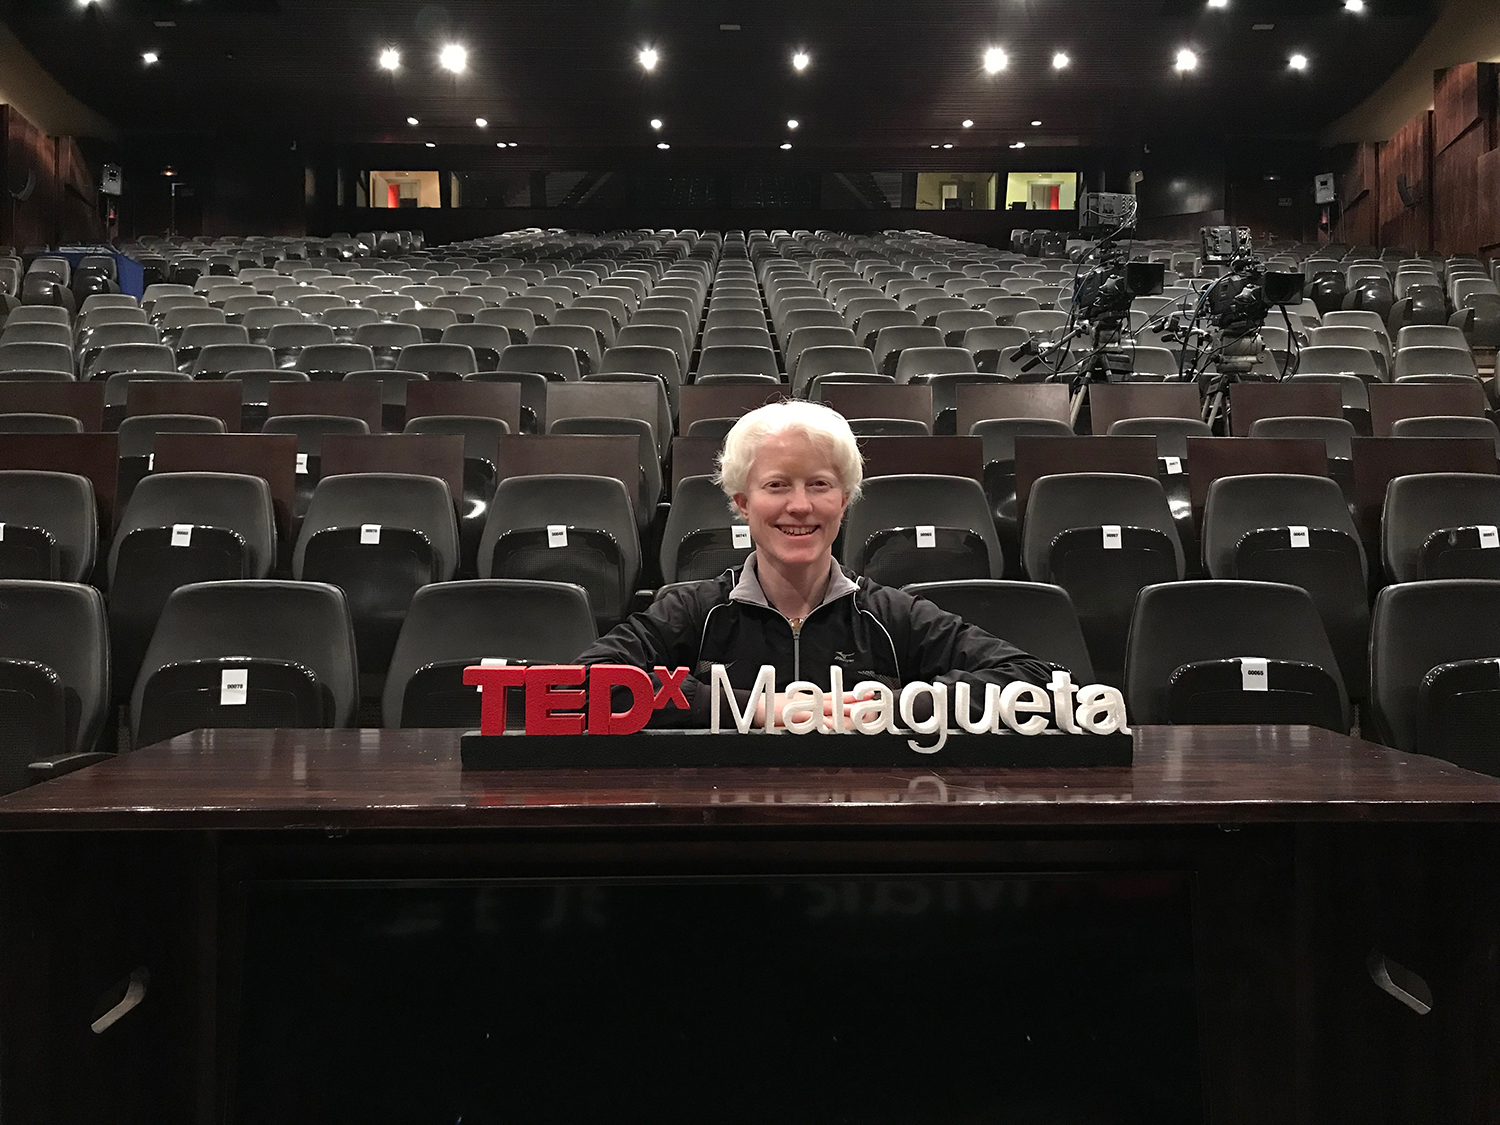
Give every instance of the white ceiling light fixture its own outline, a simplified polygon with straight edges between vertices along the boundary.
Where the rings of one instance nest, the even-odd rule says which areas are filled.
[[[481,129],[487,128],[489,123],[484,117],[476,117],[475,122],[475,126]]]
[[[792,65],[796,71],[801,72],[807,69],[810,64],[810,55],[804,50],[798,50],[792,57]]]
[[[413,116],[408,116],[406,119],[408,125],[412,126],[416,126],[420,124],[419,119]]]
[[[142,63],[148,66],[154,65],[159,62],[159,54],[155,51],[145,51],[141,56]]]
[[[1184,48],[1177,51],[1174,67],[1179,72],[1184,73],[1194,71],[1198,64],[1198,57],[1192,50]]]
[[[430,149],[436,147],[435,142],[428,141],[430,142],[425,142],[425,147]]]
[[[1053,68],[1059,70],[1064,69],[1070,65],[1071,60],[1069,55],[1064,52],[1058,52],[1053,55],[1052,62]]]
[[[1034,127],[1039,127],[1044,123],[1040,120],[1033,120],[1029,123]]]
[[[664,151],[670,149],[670,144],[666,142],[658,142],[656,146],[658,150],[662,150]]]
[[[799,128],[801,122],[797,119],[788,119],[786,125],[788,129],[794,131]]]
[[[1365,5],[1364,0],[1345,0],[1344,5],[1344,10],[1355,13],[1362,13],[1365,9]]]
[[[792,149],[792,144],[789,142],[784,142],[779,146],[781,150],[786,151]]]
[[[944,143],[942,146],[943,149],[948,150],[953,148],[955,146],[951,143]]]
[[[1008,57],[1005,51],[998,47],[989,47],[984,54],[983,61],[984,71],[993,74],[1005,69],[1008,64]]]
[[[387,47],[381,51],[378,62],[381,69],[394,72],[400,68],[400,51],[393,47]]]
[[[1208,7],[1213,8],[1228,8],[1228,0],[1208,0]]]
[[[658,131],[662,129],[664,124],[661,118],[654,118],[650,120],[649,124],[652,129]]]
[[[966,129],[972,128],[974,125],[973,119],[966,119],[961,122],[962,127]]]
[[[930,148],[935,150],[940,148],[939,144],[934,143],[930,145]]]
[[[1294,70],[1299,71],[1305,71],[1309,65],[1309,61],[1306,55],[1299,53],[1294,53],[1289,60],[1289,67]]]
[[[640,50],[637,55],[637,60],[644,70],[649,72],[654,70],[659,61],[659,54],[654,47],[645,47]]]
[[[439,62],[442,68],[456,74],[465,71],[467,64],[467,51],[463,46],[456,44],[448,44],[443,47],[439,56]]]
[[[1018,150],[1026,148],[1026,142],[1018,141],[1009,146],[1011,149]]]

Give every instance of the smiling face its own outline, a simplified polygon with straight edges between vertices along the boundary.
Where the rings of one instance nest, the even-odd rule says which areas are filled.
[[[734,495],[735,504],[748,523],[758,558],[783,571],[802,570],[817,574],[831,567],[832,548],[849,500],[830,457],[800,433],[782,433],[767,438],[759,447],[747,478],[745,492]]]

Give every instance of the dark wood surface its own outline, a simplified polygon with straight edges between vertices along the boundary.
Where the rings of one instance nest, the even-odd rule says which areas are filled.
[[[561,419],[580,417],[608,417],[629,418],[647,422],[659,443],[665,435],[654,434],[661,427],[659,402],[661,391],[656,382],[623,382],[571,381],[549,383],[547,390],[547,421],[549,428]]]
[[[346,382],[272,382],[268,394],[268,417],[305,414],[356,417],[365,421],[374,435],[380,433],[382,426],[380,387],[376,383]]]
[[[1467,383],[1450,383],[1370,384],[1367,389],[1369,401],[1373,437],[1389,437],[1392,425],[1400,419],[1433,416],[1459,416],[1484,417],[1487,403],[1483,386],[1476,380]]]
[[[518,384],[467,380],[461,381],[442,380],[412,383],[407,387],[406,420],[427,416],[472,416],[498,419],[506,422],[512,434],[520,431],[520,389]]]
[[[239,381],[204,379],[187,382],[165,381],[132,381],[127,387],[126,416],[158,414],[180,414],[203,415],[220,419],[229,434],[241,430],[242,387]]]
[[[0,381],[0,413],[47,413],[69,416],[79,419],[85,432],[100,432],[103,427],[103,409],[104,385],[102,381],[52,383],[48,382]]]
[[[461,771],[457,730],[235,731],[195,732],[0,799],[0,830],[110,830],[327,827],[414,828],[650,826],[1085,826],[1247,823],[1500,820],[1500,781],[1441,762],[1309,728],[1145,728],[1137,731],[1134,767],[1086,769],[944,769],[940,755],[914,760],[909,769],[757,769]]]
[[[1342,418],[1342,397],[1339,388],[1333,385],[1308,382],[1286,382],[1282,383],[1237,383],[1230,386],[1230,416],[1233,436],[1248,437],[1254,422],[1267,417],[1301,416]]]
[[[372,434],[368,435],[326,435],[323,439],[321,454],[321,478],[354,473],[398,473],[434,476],[447,482],[453,498],[463,497],[463,471],[464,439],[457,435]]]
[[[73,434],[6,434],[0,444],[0,470],[36,470],[71,473],[87,477],[93,483],[101,531],[112,531],[115,525],[115,505],[118,483],[118,436],[113,432]]]
[[[980,438],[951,436],[913,437],[878,436],[861,438],[858,443],[865,458],[865,477],[907,474],[935,474],[966,477],[983,482],[983,446]]]
[[[931,387],[923,385],[905,385],[831,383],[822,385],[820,401],[849,419],[882,418],[910,419],[922,422],[931,428],[933,420],[933,393]]]
[[[290,435],[264,434],[207,434],[163,433],[155,439],[155,472],[180,472],[184,471],[240,473],[263,477],[270,487],[279,536],[285,539],[291,535],[293,510],[295,505],[297,437]]]
[[[1110,426],[1116,421],[1129,418],[1164,417],[1191,419],[1200,419],[1201,403],[1196,384],[1135,382],[1114,384],[1098,383],[1088,389],[1092,433],[1097,436],[1107,436]]]
[[[1189,438],[1187,444],[1191,500],[1195,524],[1201,528],[1207,494],[1213,482],[1226,476],[1271,473],[1328,476],[1326,444],[1322,440],[1269,438],[1215,438]]]
[[[1037,479],[1048,475],[1074,473],[1120,473],[1152,477],[1157,475],[1158,459],[1155,439],[1147,437],[1061,437],[1018,436],[1015,440],[1017,511],[1024,516],[1031,488]]]
[[[704,418],[737,417],[768,403],[779,401],[784,397],[782,389],[751,385],[694,385],[690,384],[679,389],[679,433],[686,435],[693,422]]]
[[[514,476],[554,474],[573,474],[611,477],[624,482],[628,494],[633,497],[639,493],[641,472],[638,439],[632,435],[512,435],[499,438],[497,453],[497,483]]]
[[[1070,389],[1064,384],[1003,384],[977,383],[959,385],[956,389],[957,417],[957,434],[968,435],[975,423],[986,420],[1030,417],[1051,419],[1071,423]]]
[[[1394,438],[1356,437],[1352,441],[1356,522],[1368,549],[1379,543],[1380,527],[1386,491],[1390,480],[1402,475],[1449,472],[1494,474],[1498,467],[1493,441],[1486,439]]]

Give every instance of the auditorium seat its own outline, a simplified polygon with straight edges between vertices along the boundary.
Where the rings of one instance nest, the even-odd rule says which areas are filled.
[[[1392,424],[1391,437],[1460,438],[1478,438],[1493,441],[1500,455],[1500,430],[1490,418],[1465,416],[1424,416],[1399,419]]]
[[[208,344],[198,351],[190,366],[190,372],[195,379],[223,379],[240,370],[264,369],[274,366],[275,358],[271,349],[264,345],[241,343]]]
[[[577,355],[572,348],[557,344],[511,344],[500,353],[498,370],[502,372],[509,371],[526,371],[560,378],[569,381],[575,381],[581,378],[582,374]]]
[[[597,635],[586,591],[574,584],[558,582],[494,579],[450,582],[423,587],[413,599],[394,650],[382,697],[383,724],[388,728],[413,727],[479,728],[480,696],[473,686],[463,684],[464,668],[490,660],[527,664],[570,664],[593,642]],[[513,714],[523,711],[521,692],[511,693]]]
[[[1340,670],[1313,602],[1305,590],[1282,583],[1210,580],[1149,585],[1139,592],[1130,624],[1125,686],[1128,709],[1134,724],[1241,725],[1312,725],[1347,734],[1351,724],[1350,704]]]
[[[499,325],[479,323],[461,323],[445,329],[440,343],[465,346],[472,350],[479,370],[495,370],[498,364],[500,352],[511,344],[509,329]]]
[[[68,415],[34,412],[0,413],[0,434],[43,433],[83,433],[83,424],[78,418]]]
[[[1205,570],[1212,579],[1236,579],[1294,584],[1306,590],[1317,609],[1351,696],[1363,698],[1368,678],[1367,667],[1369,572],[1363,545],[1341,489],[1329,478],[1306,475],[1257,474],[1219,478],[1210,485],[1203,517],[1202,538]]]
[[[299,414],[271,416],[265,421],[262,432],[268,434],[288,434],[297,437],[296,492],[294,516],[299,521],[305,514],[313,492],[321,477],[321,445],[323,437],[329,435],[365,435],[370,433],[368,423],[360,418],[332,415]]]
[[[883,585],[902,586],[909,582],[1003,577],[1006,567],[985,496],[978,482],[966,477],[920,474],[901,474],[869,478],[846,516],[842,562],[853,571]]]
[[[1381,520],[1382,560],[1388,582],[1397,583],[1450,578],[1500,578],[1500,545],[1495,527],[1500,524],[1500,475],[1458,473],[1430,473],[1395,477],[1388,485]]]
[[[1438,325],[1413,324],[1401,328],[1397,336],[1396,349],[1400,351],[1410,347],[1427,346],[1456,348],[1468,351],[1469,345],[1461,329],[1448,324]]]
[[[0,579],[0,720],[0,792],[15,791],[33,780],[32,762],[56,762],[69,756],[95,752],[111,702],[109,642],[104,599],[95,588],[73,583]]]
[[[98,326],[81,335],[77,347],[77,358],[80,378],[88,378],[93,364],[104,347],[117,344],[141,344],[154,345],[160,343],[160,336],[153,325],[142,323],[111,323]]]
[[[917,324],[898,324],[878,329],[874,343],[871,348],[877,371],[888,374],[897,375],[897,382],[903,381],[896,372],[903,351],[914,348],[931,349],[945,349],[942,333],[936,327]],[[972,357],[968,358],[972,369]]]
[[[638,443],[640,474],[639,494],[635,500],[635,509],[643,534],[649,530],[650,523],[662,494],[661,454],[656,433],[656,421],[639,418],[575,414],[558,418],[556,410],[549,410],[548,433],[569,434],[625,435],[636,437]]]
[[[73,331],[67,323],[57,323],[19,320],[13,313],[4,323],[4,328],[0,332],[0,345],[27,343],[47,343],[60,344],[71,348],[73,341]]]
[[[241,325],[247,329],[251,343],[264,343],[271,328],[283,324],[299,324],[306,323],[305,318],[295,310],[278,307],[272,308],[258,308],[247,311],[240,320]]]
[[[904,587],[906,592],[924,599],[1030,654],[1067,668],[1075,685],[1084,686],[1096,682],[1093,667],[1073,603],[1064,588],[1043,583],[980,579],[913,583]]]
[[[42,343],[19,342],[15,343],[0,343],[0,371],[55,371],[72,376],[74,372],[74,359],[71,345],[64,343]]]
[[[1372,615],[1370,728],[1366,735],[1407,753],[1428,754],[1495,775],[1500,773],[1500,593],[1500,580],[1449,579],[1391,585],[1379,592]]]
[[[601,369],[603,357],[596,334],[592,329],[579,325],[550,324],[538,327],[531,335],[529,343],[534,346],[559,346],[571,349],[576,356],[581,376]]]
[[[1058,584],[1067,590],[1075,603],[1097,674],[1105,684],[1120,685],[1127,627],[1137,592],[1145,586],[1183,578],[1185,558],[1167,497],[1158,479],[1121,474],[1083,473],[1040,477],[1031,487],[1022,525],[1022,556],[1028,576],[1034,581]]]
[[[274,324],[267,329],[264,342],[275,351],[277,367],[294,367],[302,350],[310,346],[335,343],[333,329],[326,325],[301,321],[294,323]]]
[[[748,531],[742,520],[733,514],[725,494],[709,475],[683,477],[674,492],[662,537],[660,563],[663,581],[667,583],[714,578],[727,569],[741,565],[752,549]],[[738,419],[722,419],[732,425]],[[696,423],[692,435],[699,433]]]
[[[719,346],[704,346],[700,352],[694,378],[704,375],[751,374],[768,375],[780,382],[781,376],[774,353],[769,346],[739,345],[723,345]]]
[[[841,326],[810,326],[793,330],[786,339],[784,353],[786,368],[794,384],[806,381],[797,379],[797,366],[800,356],[808,350],[815,347],[857,347],[857,342],[853,332]]]
[[[389,473],[355,473],[322,478],[315,489],[295,545],[292,562],[293,576],[300,581],[327,582],[341,587],[348,596],[358,642],[361,673],[383,674],[414,591],[430,583],[451,580],[459,563],[459,543],[454,499],[447,484],[438,477]]]
[[[1346,374],[1355,375],[1367,382],[1376,382],[1381,380],[1381,366],[1374,353],[1363,347],[1339,346],[1307,346],[1299,352],[1298,377],[1313,374]]]
[[[0,470],[0,578],[86,582],[94,569],[99,536],[94,488],[87,477],[67,473],[24,470]]]
[[[1186,458],[1188,441],[1192,438],[1208,438],[1214,436],[1208,424],[1196,418],[1160,417],[1134,417],[1118,419],[1109,426],[1108,436],[1141,436],[1155,438],[1158,457]]]
[[[505,328],[510,338],[510,343],[525,343],[537,325],[535,317],[529,310],[518,308],[509,308],[503,307],[488,307],[475,315],[475,324],[496,326]]]
[[[479,573],[484,578],[516,578],[574,582],[586,589],[601,632],[627,615],[640,568],[640,547],[634,505],[622,482],[608,477],[573,475],[510,477],[499,484],[480,546]]]
[[[1393,370],[1393,378],[1422,374],[1458,374],[1479,377],[1472,354],[1467,347],[1455,347],[1417,345],[1403,348],[1396,353]]]
[[[246,580],[196,583],[177,589],[167,601],[131,693],[130,719],[134,745],[141,746],[199,728],[323,728],[352,726],[359,702],[355,640],[346,596],[338,587],[316,582]]]

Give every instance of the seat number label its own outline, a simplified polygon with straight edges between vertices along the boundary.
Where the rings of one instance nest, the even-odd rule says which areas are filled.
[[[4,532],[5,524],[2,522],[0,522],[0,542],[3,542],[4,538]]]
[[[1168,475],[1181,475],[1183,471],[1182,462],[1182,458],[1171,456],[1162,458],[1164,464],[1165,470]]]
[[[360,541],[361,545],[376,545],[380,544],[381,528],[382,525],[374,524],[366,524],[361,526]]]
[[[191,545],[191,541],[193,525],[189,524],[174,524],[172,527],[170,543],[171,547],[187,547]]]
[[[916,543],[918,548],[935,548],[935,525],[919,525],[916,529]]]
[[[1122,550],[1122,525],[1103,525],[1102,530],[1102,540],[1103,548],[1107,550]]]
[[[1268,691],[1268,661],[1263,658],[1244,657],[1240,659],[1242,686],[1242,691]]]
[[[731,531],[733,548],[742,549],[751,547],[752,543],[750,531],[747,525],[733,525]]]
[[[226,669],[221,672],[221,681],[219,702],[221,706],[231,706],[246,705],[248,700],[248,669],[241,668],[237,669]]]
[[[295,473],[299,475],[306,475],[308,472],[308,454],[304,453],[296,453]]]
[[[1494,525],[1482,525],[1478,527],[1480,549],[1500,549],[1500,530]]]
[[[547,525],[548,548],[555,548],[566,547],[568,543],[567,525]]]
[[[1294,548],[1306,548],[1310,547],[1309,528],[1305,526],[1289,526],[1290,546]]]

